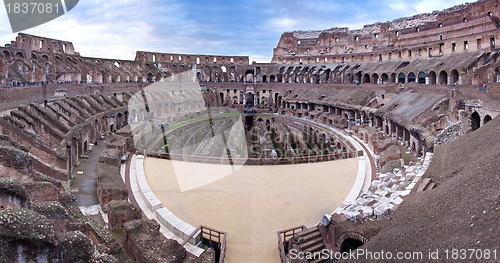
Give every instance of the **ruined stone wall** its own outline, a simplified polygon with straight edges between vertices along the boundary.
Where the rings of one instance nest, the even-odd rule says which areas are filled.
[[[44,83],[98,83],[161,82],[174,80],[171,76],[184,71],[198,69],[200,79],[207,81],[226,81],[241,79],[245,69],[249,64],[249,56],[211,56],[145,52],[137,52],[135,60],[125,60],[84,57],[74,50],[74,45],[70,42],[29,35],[20,33],[16,39],[4,47],[0,47],[0,85],[12,85],[21,86],[40,85]]]
[[[393,21],[368,25],[359,30],[350,30],[346,28],[334,28],[322,31],[300,31],[284,33],[275,49],[272,62],[283,64],[321,64],[351,62],[362,62],[396,60],[438,56],[482,50],[486,51],[496,49],[495,40],[499,38],[498,21],[500,11],[497,5],[497,0],[482,0],[477,2],[453,7],[444,11],[418,15],[411,17],[398,19]]]
[[[136,55],[136,61],[149,62],[177,63],[202,64],[209,64],[248,65],[250,64],[249,57],[247,56],[218,56],[210,55],[188,54],[166,53],[151,52],[147,52],[139,51]]]

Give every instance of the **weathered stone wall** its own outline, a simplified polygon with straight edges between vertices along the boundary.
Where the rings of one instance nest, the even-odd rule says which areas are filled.
[[[152,220],[135,220],[125,224],[123,235],[123,243],[131,257],[139,263],[152,262],[182,262],[182,261],[186,255],[186,250],[180,246],[178,242],[173,240],[168,240],[162,237],[159,231],[160,227],[156,221]]]
[[[121,201],[115,200],[108,202],[108,223],[111,230],[119,230],[123,229],[124,225],[129,221],[141,219],[142,215],[142,211],[137,207],[130,203],[124,200]]]

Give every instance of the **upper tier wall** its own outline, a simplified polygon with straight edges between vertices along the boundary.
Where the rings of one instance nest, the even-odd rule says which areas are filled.
[[[345,61],[359,62],[364,61],[393,60],[421,57],[431,57],[471,51],[495,49],[495,41],[499,36],[499,22],[500,10],[497,5],[499,0],[484,0],[473,3],[454,7],[443,11],[403,18],[388,22],[369,25],[360,30],[350,30],[346,28],[334,28],[323,31],[301,31],[284,33],[274,51],[273,62],[285,64],[316,63],[339,63]]]

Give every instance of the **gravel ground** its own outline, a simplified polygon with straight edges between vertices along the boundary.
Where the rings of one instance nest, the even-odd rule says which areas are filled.
[[[390,218],[388,227],[384,228],[366,244],[360,248],[374,252],[391,251],[395,257],[397,252],[423,252],[423,258],[416,262],[429,262],[429,251],[438,252],[439,259],[431,262],[456,262],[451,249],[481,249],[480,252],[468,250],[464,260],[457,262],[500,262],[500,118],[497,118],[473,133],[468,134],[448,145],[440,146],[436,149],[432,163],[425,176],[431,177],[433,182],[438,183],[436,188],[419,193],[411,193]],[[481,254],[485,255],[485,249],[491,250],[491,256],[488,261]],[[396,260],[379,260],[375,262],[393,262]],[[492,257],[496,248],[496,260]],[[370,263],[375,260],[365,260]],[[445,250],[448,249],[448,258]],[[359,257],[356,262],[361,261]]]

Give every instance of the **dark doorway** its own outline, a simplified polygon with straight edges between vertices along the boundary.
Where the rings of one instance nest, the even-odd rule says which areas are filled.
[[[486,115],[484,119],[483,124],[484,125],[491,121],[492,119],[493,118],[489,115]]]
[[[472,131],[474,131],[478,129],[479,127],[480,129],[480,117],[478,113],[476,112],[474,112],[471,116],[471,125]]]
[[[347,239],[343,241],[341,245],[341,253],[347,252],[348,253],[360,247],[365,244],[363,242],[356,239]]]

